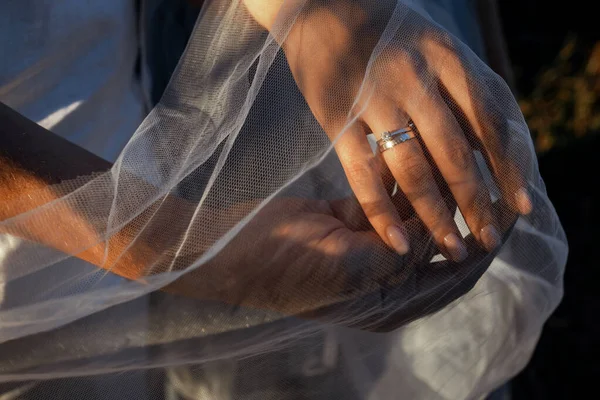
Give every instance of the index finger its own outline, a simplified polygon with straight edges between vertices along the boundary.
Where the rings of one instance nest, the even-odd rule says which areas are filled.
[[[335,142],[335,148],[348,179],[349,183],[367,218],[375,230],[385,243],[392,247],[395,251],[402,255],[406,254],[409,249],[409,243],[403,225],[381,178],[382,162],[373,152],[366,136],[367,132],[366,128],[359,123],[355,123]]]

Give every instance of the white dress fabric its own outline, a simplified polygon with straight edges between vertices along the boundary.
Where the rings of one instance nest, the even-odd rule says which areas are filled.
[[[144,98],[135,69],[139,46],[135,0],[112,0],[97,2],[70,0],[55,2],[36,0],[7,0],[0,3],[0,55],[0,101],[55,133],[107,160],[114,161],[146,114]]]

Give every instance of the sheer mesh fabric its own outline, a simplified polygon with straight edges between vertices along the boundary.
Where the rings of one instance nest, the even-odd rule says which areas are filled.
[[[558,217],[545,193],[525,121],[508,86],[459,39],[436,22],[420,3],[407,1],[357,2],[373,27],[365,63],[344,72],[360,78],[358,87],[332,77],[322,101],[327,115],[319,115],[297,72],[297,55],[305,62],[313,53],[311,47],[292,54],[285,44],[300,37],[311,43],[310,33],[298,28],[323,8],[345,24],[346,2],[285,1],[269,34],[257,23],[241,2],[214,0],[204,6],[186,50],[163,97],[140,126],[110,170],[53,185],[50,189],[27,194],[37,205],[0,223],[0,279],[6,293],[0,314],[0,398],[179,399],[279,399],[480,398],[518,372],[528,360],[544,322],[560,300],[567,245]],[[378,97],[392,69],[410,65],[420,82],[420,93],[401,82],[396,85],[411,110],[421,108],[434,95],[442,98],[470,142],[498,222],[502,245],[493,252],[483,249],[467,225],[449,189],[440,189],[468,246],[469,256],[459,264],[445,258],[414,209],[400,197],[412,195],[396,188],[400,216],[411,238],[411,250],[403,257],[375,237],[353,192],[335,148]],[[494,133],[504,158],[512,162],[508,169],[495,165],[478,139],[473,121],[463,114],[451,89],[441,84],[424,52],[430,45],[446,52],[435,71],[452,72],[460,65],[463,79],[455,81],[469,96],[479,124]],[[497,171],[519,171],[531,196],[532,210],[527,216],[514,212],[503,188],[511,185],[512,174]],[[348,229],[370,235],[368,242],[353,241],[341,235],[332,247],[322,241],[323,215],[341,220]],[[346,117],[331,124],[327,113]]]

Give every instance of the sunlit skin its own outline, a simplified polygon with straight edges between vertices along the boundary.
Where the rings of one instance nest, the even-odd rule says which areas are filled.
[[[163,290],[185,296],[296,315],[358,296],[375,289],[382,283],[399,285],[409,273],[409,261],[390,250],[372,230],[361,230],[358,225],[368,226],[358,204],[352,199],[331,202],[286,198],[278,198],[268,203],[223,247]],[[182,221],[159,227],[159,232],[140,231],[139,221],[129,224],[104,241],[80,213],[67,205],[54,206],[52,201],[57,198],[55,186],[49,186],[40,178],[28,173],[14,163],[0,157],[2,192],[6,197],[0,209],[0,233],[10,234],[60,250],[129,279],[136,280],[162,272],[183,272],[204,256],[220,237],[235,226],[227,226],[223,223],[235,215],[243,217],[255,210],[257,203],[240,204],[224,209],[203,208],[201,214],[195,214],[197,204],[171,195],[157,202],[148,214]],[[201,239],[184,242],[169,242],[168,237],[180,238],[191,214],[204,223],[191,224],[187,234]],[[360,279],[350,279],[349,272],[357,264],[363,272]],[[206,226],[217,226],[217,231],[208,234]]]
[[[403,259],[397,255],[420,251],[415,244],[424,242],[422,233],[407,228],[407,214],[418,216],[444,254],[457,261],[464,259],[468,250],[463,242],[453,218],[453,204],[459,207],[471,231],[482,247],[492,251],[500,242],[500,225],[493,211],[489,194],[474,159],[472,141],[479,143],[508,205],[517,213],[528,214],[532,206],[526,191],[522,169],[515,161],[527,162],[527,148],[519,155],[504,143],[505,132],[499,118],[481,118],[499,113],[483,95],[475,95],[473,80],[452,38],[425,20],[411,27],[417,36],[411,49],[402,48],[400,40],[390,40],[374,63],[369,62],[393,9],[386,1],[379,2],[381,9],[366,12],[361,1],[312,2],[298,17],[288,36],[280,39],[294,77],[313,113],[333,142],[355,195],[372,229],[355,229],[352,222],[327,202],[278,199],[269,204],[245,226],[223,250],[167,289],[181,294],[294,313],[336,302],[347,288],[347,266],[360,257],[362,267],[371,272],[364,284],[374,284]],[[5,224],[11,228],[1,232],[21,236],[71,254],[129,279],[135,279],[164,270],[185,268],[184,259],[195,260],[210,248],[177,249],[181,264],[156,261],[178,244],[168,244],[163,250],[139,240],[132,245],[137,233],[136,226],[125,227],[105,242],[75,209],[49,209],[42,219],[30,219],[31,224]],[[4,202],[0,209],[0,220],[8,220],[58,197],[52,188],[8,159],[0,158],[0,189]],[[380,155],[373,154],[365,136],[371,132],[377,134],[406,126],[410,117],[418,127],[420,138],[396,146]],[[248,10],[264,28],[273,29],[282,1],[245,0]],[[193,212],[196,206],[178,198],[167,197],[157,206],[167,215],[175,209],[179,213]],[[472,129],[467,135],[444,98],[447,91]],[[389,194],[394,182],[398,182],[401,194],[392,199]],[[237,213],[250,212],[257,204],[238,205]],[[232,210],[207,210],[217,222],[220,213],[230,214]],[[157,264],[158,270],[149,271],[148,266]],[[371,270],[369,262],[379,267]],[[304,282],[310,290],[302,291]]]
[[[82,163],[98,165],[103,169],[111,167],[107,163],[36,125],[0,104],[0,137],[9,141],[0,155],[0,234],[8,234],[70,254],[120,276],[144,284],[145,278],[165,272],[171,272],[174,281],[162,289],[179,295],[296,315],[356,297],[377,289],[380,284],[401,284],[418,260],[402,257],[389,249],[370,228],[357,202],[353,199],[339,199],[334,201],[276,198],[263,205],[255,216],[259,201],[238,204],[222,208],[204,207],[197,211],[198,204],[176,196],[168,195],[158,200],[132,221],[104,239],[103,234],[75,204],[63,200],[71,181],[49,184],[57,180],[58,171],[68,169],[72,176],[83,174]],[[34,167],[36,173],[18,161],[24,157],[29,158],[29,165],[49,165],[49,159],[58,159],[60,164],[55,170]],[[5,267],[6,276],[17,276],[26,272],[9,263]],[[138,180],[134,187],[138,190],[149,185],[140,178],[130,177]],[[35,146],[43,136],[45,145],[42,149]],[[231,230],[235,231],[231,238],[220,241]],[[171,223],[147,223],[149,219]],[[360,270],[360,279],[351,276]],[[37,157],[35,163],[30,159],[34,153]],[[12,147],[23,151],[10,152]]]
[[[408,252],[414,239],[407,237],[396,206],[389,197],[390,185],[397,181],[402,193],[430,231],[440,250],[456,261],[464,259],[468,254],[454,220],[453,210],[444,198],[444,190],[436,180],[441,178],[463,215],[470,230],[484,248],[490,251],[500,244],[498,222],[493,214],[489,191],[484,182],[473,153],[473,142],[482,150],[504,197],[515,213],[528,214],[532,207],[523,174],[529,159],[526,148],[511,147],[502,114],[482,85],[473,77],[454,38],[411,10],[410,19],[399,11],[393,16],[395,1],[334,0],[330,2],[310,1],[299,15],[289,35],[280,39],[295,79],[314,115],[332,140],[352,188],[374,229],[385,242],[401,254]],[[380,155],[374,155],[365,136],[373,132],[379,140],[381,133],[406,127],[410,118],[417,125],[421,140],[411,140],[396,146]],[[281,1],[245,0],[249,11],[266,29],[275,29]],[[369,66],[374,50],[391,17],[406,18],[407,22],[391,35],[386,46],[377,49],[379,57]],[[456,121],[458,112],[469,127],[468,131]],[[453,110],[447,105],[449,98],[459,110]],[[413,34],[413,39],[407,40],[401,35]]]

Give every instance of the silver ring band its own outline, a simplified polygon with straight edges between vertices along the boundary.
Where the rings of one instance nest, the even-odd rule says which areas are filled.
[[[411,120],[408,126],[391,132],[384,132],[381,137],[381,139],[377,141],[378,147],[380,152],[383,152],[397,145],[405,142],[416,137],[417,128]]]

